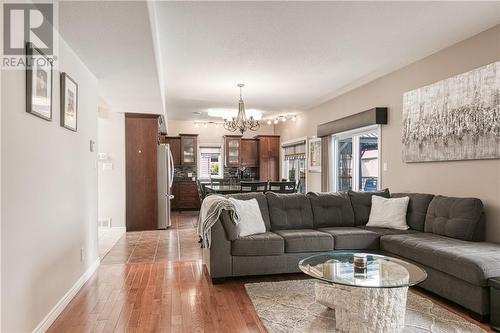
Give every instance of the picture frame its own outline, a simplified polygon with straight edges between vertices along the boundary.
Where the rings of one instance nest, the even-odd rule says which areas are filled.
[[[52,121],[52,91],[53,75],[52,60],[39,49],[35,47],[32,43],[28,42],[26,45],[26,112],[48,121]]]
[[[77,131],[78,109],[78,85],[66,72],[62,72],[60,76],[60,81],[61,89],[60,100],[61,120],[60,125],[65,128],[72,131]]]
[[[317,172],[317,173],[321,172],[321,138],[315,138],[313,139],[309,139],[308,146],[308,166],[309,172]]]

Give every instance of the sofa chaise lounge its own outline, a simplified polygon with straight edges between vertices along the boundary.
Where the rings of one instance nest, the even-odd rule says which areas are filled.
[[[428,278],[419,286],[454,302],[471,311],[471,315],[484,321],[490,310],[488,279],[500,276],[500,244],[484,242],[485,220],[482,201],[475,198],[457,198],[415,193],[395,193],[391,195],[388,190],[372,193],[350,192],[340,193],[278,194],[270,192],[266,194],[259,193],[237,194],[231,196],[240,200],[257,199],[266,227],[265,233],[238,238],[235,228],[227,212],[223,212],[219,220],[211,229],[212,247],[203,250],[203,259],[214,282],[219,283],[228,277],[292,273],[299,272],[298,261],[312,255],[334,250],[360,250],[370,252],[381,252],[387,255],[403,258],[420,266],[428,272]],[[367,227],[371,206],[371,195],[378,195],[386,198],[408,196],[407,224],[411,229],[401,230]]]

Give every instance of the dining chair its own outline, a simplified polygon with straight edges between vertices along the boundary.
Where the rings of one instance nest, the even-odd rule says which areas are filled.
[[[206,195],[204,190],[204,186],[201,184],[200,180],[196,180],[197,187],[200,203],[202,202]]]
[[[296,193],[297,191],[297,185],[295,181],[281,181],[279,182],[269,182],[269,191],[275,192],[278,193]]]
[[[240,182],[240,191],[243,192],[263,192],[267,191],[267,182]]]

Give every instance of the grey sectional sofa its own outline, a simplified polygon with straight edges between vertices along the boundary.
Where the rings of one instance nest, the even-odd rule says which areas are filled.
[[[489,299],[488,278],[500,276],[500,244],[484,242],[485,222],[482,201],[474,198],[455,198],[415,193],[393,193],[392,197],[410,196],[406,223],[411,227],[407,231],[366,227],[371,207],[371,195],[391,197],[388,189],[375,193],[362,193],[358,192],[293,194],[260,193],[238,194],[232,197],[244,200],[255,198],[258,202],[266,227],[266,233],[239,238],[228,214],[224,212],[211,230],[212,248],[203,250],[203,259],[215,283],[227,277],[290,273],[299,272],[298,261],[314,254],[335,250],[362,250],[372,252],[381,251],[387,255],[400,257],[423,267],[428,273],[428,279],[420,284],[421,287],[463,306],[482,320],[489,314]]]

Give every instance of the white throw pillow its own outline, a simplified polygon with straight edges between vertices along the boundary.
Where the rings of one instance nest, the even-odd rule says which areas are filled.
[[[244,200],[239,200],[232,198],[228,199],[235,205],[237,213],[240,219],[236,226],[238,237],[242,237],[266,232],[266,228],[258,203],[256,199]]]
[[[372,198],[372,205],[368,223],[367,224],[368,227],[378,227],[405,230],[410,229],[406,222],[406,217],[409,200],[409,197],[393,198],[389,199],[374,195]]]

